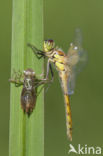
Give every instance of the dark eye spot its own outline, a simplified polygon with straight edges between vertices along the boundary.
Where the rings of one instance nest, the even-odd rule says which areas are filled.
[[[47,39],[47,40],[44,41],[47,42],[53,43],[54,41],[51,39]]]
[[[51,39],[47,40],[51,43],[53,43],[53,40]]]

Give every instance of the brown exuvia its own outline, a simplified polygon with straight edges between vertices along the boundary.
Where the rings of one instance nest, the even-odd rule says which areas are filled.
[[[24,73],[19,72],[15,72],[15,77],[10,79],[9,81],[12,83],[14,83],[16,87],[23,86],[21,94],[21,106],[25,114],[26,112],[28,115],[29,116],[35,107],[36,103],[37,95],[38,94],[37,90],[39,86],[50,82],[50,80],[42,79],[38,79],[35,74],[35,73],[32,69],[28,69],[24,71]]]

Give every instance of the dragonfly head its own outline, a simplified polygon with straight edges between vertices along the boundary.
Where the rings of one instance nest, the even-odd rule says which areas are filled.
[[[53,40],[49,39],[50,40],[45,40],[44,43],[44,51],[47,52],[48,52],[54,48],[55,44]]]
[[[24,72],[25,77],[35,77],[35,72],[31,69],[26,69]]]

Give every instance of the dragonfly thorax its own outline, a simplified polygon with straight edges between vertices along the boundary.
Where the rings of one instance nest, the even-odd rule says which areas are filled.
[[[33,85],[32,83],[32,79],[28,78],[26,78],[25,81],[24,86],[26,89],[27,90],[31,90]]]

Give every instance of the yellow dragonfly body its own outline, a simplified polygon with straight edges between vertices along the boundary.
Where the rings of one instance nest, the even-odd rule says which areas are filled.
[[[70,95],[73,93],[75,81],[75,68],[77,64],[79,64],[80,61],[84,61],[84,54],[81,58],[81,54],[83,54],[83,50],[80,43],[80,37],[79,40],[76,38],[75,42],[70,44],[70,47],[68,51],[67,56],[61,49],[57,48],[54,48],[54,41],[52,40],[45,40],[44,43],[44,51],[41,51],[37,49],[32,45],[31,44],[27,45],[30,46],[38,58],[44,57],[48,57],[47,70],[47,74],[46,78],[48,78],[49,68],[51,71],[52,77],[53,75],[53,74],[51,66],[51,61],[55,66],[56,68],[59,73],[59,76],[61,80],[61,84],[64,96],[65,105],[66,113],[66,118],[67,134],[68,138],[72,141],[72,119],[71,114],[70,99]],[[78,32],[77,31],[77,37],[81,35]]]

